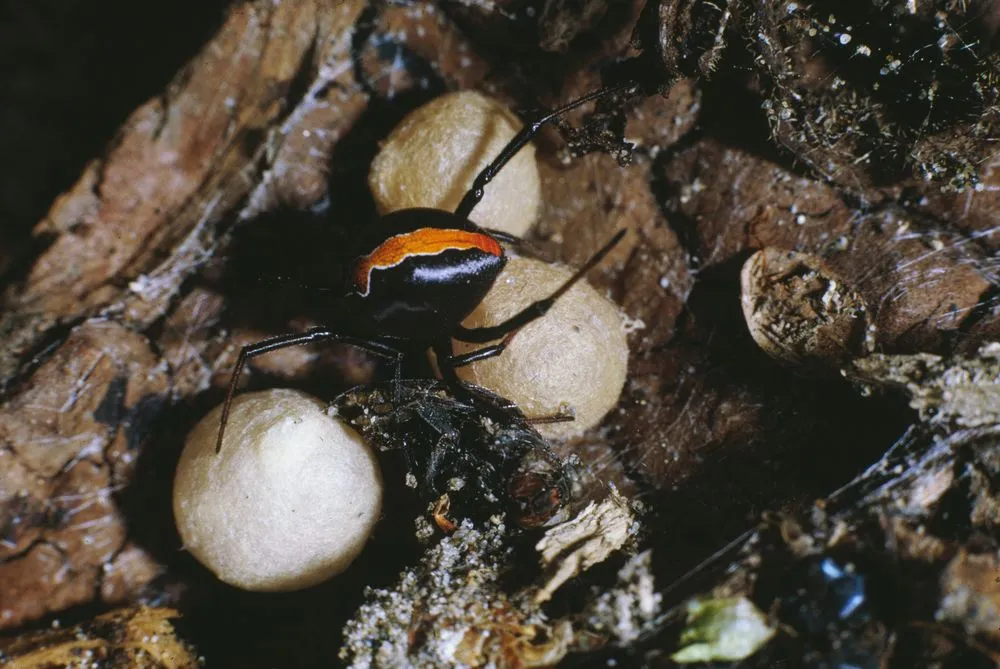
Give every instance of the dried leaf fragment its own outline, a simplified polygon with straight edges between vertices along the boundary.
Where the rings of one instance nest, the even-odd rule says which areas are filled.
[[[542,557],[542,566],[551,570],[559,559],[547,583],[539,589],[534,599],[535,603],[541,603],[549,600],[554,592],[566,581],[606,559],[611,553],[621,548],[632,533],[635,519],[627,500],[613,488],[611,495],[599,504],[592,502],[576,517],[549,530],[536,546]]]

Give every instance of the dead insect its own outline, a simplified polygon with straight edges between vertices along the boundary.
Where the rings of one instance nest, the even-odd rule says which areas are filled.
[[[554,519],[569,501],[572,485],[571,468],[553,452],[546,440],[532,427],[529,420],[509,401],[477,386],[466,386],[477,397],[473,403],[456,397],[439,381],[422,379],[358,386],[338,396],[331,402],[339,417],[357,429],[367,441],[383,451],[400,451],[404,455],[407,471],[415,480],[420,498],[442,516],[449,511],[475,519],[485,518],[506,509],[520,527],[538,528]]]

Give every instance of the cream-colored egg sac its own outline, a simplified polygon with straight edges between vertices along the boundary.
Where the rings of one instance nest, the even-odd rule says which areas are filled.
[[[491,162],[522,127],[520,120],[498,102],[473,90],[441,95],[407,115],[385,140],[371,167],[369,185],[380,213],[415,207],[427,207],[454,211],[480,171]],[[522,236],[536,221],[541,196],[540,179],[533,146],[529,144],[519,151],[485,189],[484,199],[471,212],[470,219],[479,225]]]
[[[223,581],[246,590],[277,591],[301,589],[323,581],[343,571],[363,549],[381,510],[382,482],[377,460],[357,433],[326,413],[324,403],[303,393],[283,388],[238,395],[233,403],[221,452],[215,453],[221,406],[209,413],[189,434],[174,477],[173,504],[176,523],[185,548]]]
[[[529,418],[556,415],[563,406],[576,413],[573,421],[538,425],[538,430],[549,439],[575,436],[597,424],[617,402],[625,382],[628,359],[628,347],[622,317],[617,307],[582,280],[558,300],[548,313],[520,330],[505,351],[498,356],[470,364],[457,370],[464,380],[483,386],[516,403]],[[462,324],[470,328],[497,324],[534,301],[546,297],[573,275],[570,269],[527,258],[511,258],[496,283],[481,304]],[[455,341],[456,353],[463,353],[483,346]]]

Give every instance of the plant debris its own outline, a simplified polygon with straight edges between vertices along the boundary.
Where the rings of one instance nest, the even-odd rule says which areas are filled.
[[[680,636],[681,648],[670,657],[677,663],[684,664],[695,662],[732,661],[742,660],[753,654],[773,637],[776,630],[769,626],[763,614],[745,597],[704,601],[693,600],[687,604],[687,626]]]
[[[1000,342],[983,345],[974,357],[947,357],[930,354],[900,355],[896,356],[876,355],[855,361],[850,370],[852,375],[868,382],[902,388],[910,398],[910,406],[917,411],[923,420],[942,427],[1000,429]]]
[[[592,502],[575,517],[549,529],[535,547],[541,555],[542,566],[552,574],[535,595],[535,602],[540,604],[549,600],[557,589],[570,579],[606,559],[613,552],[622,548],[628,539],[635,537],[637,526],[627,500],[612,487],[610,496],[599,503]]]
[[[179,617],[178,611],[165,608],[136,607],[116,610],[99,616],[88,622],[65,628],[55,626],[51,629],[22,636],[11,642],[0,642],[0,662],[9,669],[42,669],[52,667],[87,669],[194,669],[203,665],[190,646],[177,638],[170,620]]]
[[[502,522],[492,523],[480,531],[466,520],[455,532],[428,550],[417,567],[406,570],[394,589],[368,589],[366,601],[345,628],[346,642],[339,656],[353,667],[382,666],[434,667],[462,665],[475,666],[551,666],[566,655],[572,634],[568,623],[549,623],[543,613],[526,598],[509,595],[500,579],[510,567],[511,549],[505,540],[506,532]]]
[[[592,631],[596,636],[621,647],[626,647],[656,630],[657,622],[662,612],[662,595],[657,591],[654,577],[651,571],[652,551],[646,550],[630,559],[618,572],[617,583],[612,587],[603,591],[589,604],[584,616],[583,629]]]

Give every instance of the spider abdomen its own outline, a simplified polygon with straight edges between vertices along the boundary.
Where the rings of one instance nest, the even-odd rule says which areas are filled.
[[[480,303],[495,281],[506,262],[503,249],[495,238],[450,214],[433,210],[407,210],[383,218],[384,223],[391,225],[396,234],[385,235],[371,250],[356,259],[351,276],[351,293],[360,301],[370,329],[377,335],[403,336],[410,340],[425,340],[451,330]]]

